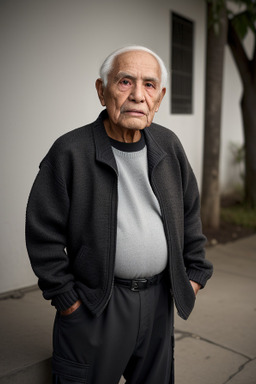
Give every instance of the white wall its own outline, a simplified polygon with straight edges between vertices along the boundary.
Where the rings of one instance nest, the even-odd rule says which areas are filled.
[[[232,142],[238,146],[242,146],[244,142],[242,117],[240,105],[243,91],[242,83],[236,66],[229,47],[227,45],[225,53],[225,59],[223,85],[223,101],[222,108],[221,131],[221,143],[220,166],[220,178],[221,190],[223,194],[229,193],[242,186],[242,180],[239,174],[243,168],[242,164],[238,165],[234,163],[234,158],[230,147]],[[253,36],[249,32],[244,41],[244,45],[249,58],[251,58],[253,51]]]
[[[220,164],[220,185],[222,194],[227,194],[233,191],[240,183],[239,170],[239,166],[235,164],[231,149],[231,145],[232,143],[239,146],[243,144],[242,118],[240,108],[240,100],[242,92],[242,86],[229,48],[227,46],[225,54],[225,60],[223,84],[223,100],[222,107],[221,130],[221,141]]]
[[[94,82],[98,75],[98,69],[105,56],[115,49],[128,44],[139,44],[147,46],[157,52],[169,67],[170,51],[170,9],[195,21],[195,80],[194,85],[195,113],[189,116],[171,116],[169,112],[169,91],[154,121],[172,128],[181,139],[199,181],[201,177],[204,77],[205,13],[203,0],[174,0],[142,1],[100,0],[89,1],[81,0],[7,0],[0,3],[0,35],[1,69],[0,74],[1,100],[0,105],[1,133],[0,156],[1,199],[0,212],[0,292],[5,292],[34,284],[36,280],[30,267],[24,241],[24,225],[26,204],[29,192],[37,172],[39,163],[55,139],[62,134],[72,129],[94,120],[101,109],[94,86]]]

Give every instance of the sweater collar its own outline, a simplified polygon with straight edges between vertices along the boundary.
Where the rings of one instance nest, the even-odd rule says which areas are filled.
[[[107,111],[105,108],[100,114],[98,118],[94,124],[93,131],[95,143],[96,153],[96,160],[104,163],[108,165],[118,173],[117,167],[114,155],[111,147],[111,143],[106,133],[103,121],[107,118]],[[146,143],[148,150],[148,159],[149,173],[151,174],[154,168],[167,154],[160,146],[154,137],[150,130],[151,126],[156,126],[153,122],[150,127],[145,128],[144,131]]]

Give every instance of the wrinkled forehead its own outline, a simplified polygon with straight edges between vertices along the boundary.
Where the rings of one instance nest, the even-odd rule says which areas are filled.
[[[113,62],[112,69],[110,72],[111,77],[115,76],[119,73],[123,72],[124,73],[128,73],[136,77],[139,75],[140,76],[151,78],[155,78],[161,81],[161,69],[159,64],[157,60],[154,56],[147,52],[141,51],[127,51],[129,52],[122,53],[115,58]]]

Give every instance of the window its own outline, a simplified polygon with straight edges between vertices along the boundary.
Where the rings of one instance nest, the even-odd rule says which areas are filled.
[[[192,114],[193,79],[193,57],[194,23],[172,12],[171,15],[172,35],[171,64],[171,113],[176,114]]]

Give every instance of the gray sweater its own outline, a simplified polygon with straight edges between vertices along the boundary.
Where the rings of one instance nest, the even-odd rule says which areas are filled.
[[[117,164],[118,172],[118,205],[117,236],[115,270],[115,274],[117,277],[130,279],[135,278],[153,276],[161,272],[166,268],[168,255],[167,246],[159,203],[151,187],[148,176],[147,149],[143,135],[138,145],[128,144],[122,146],[124,150],[118,150],[118,141],[113,149]]]

